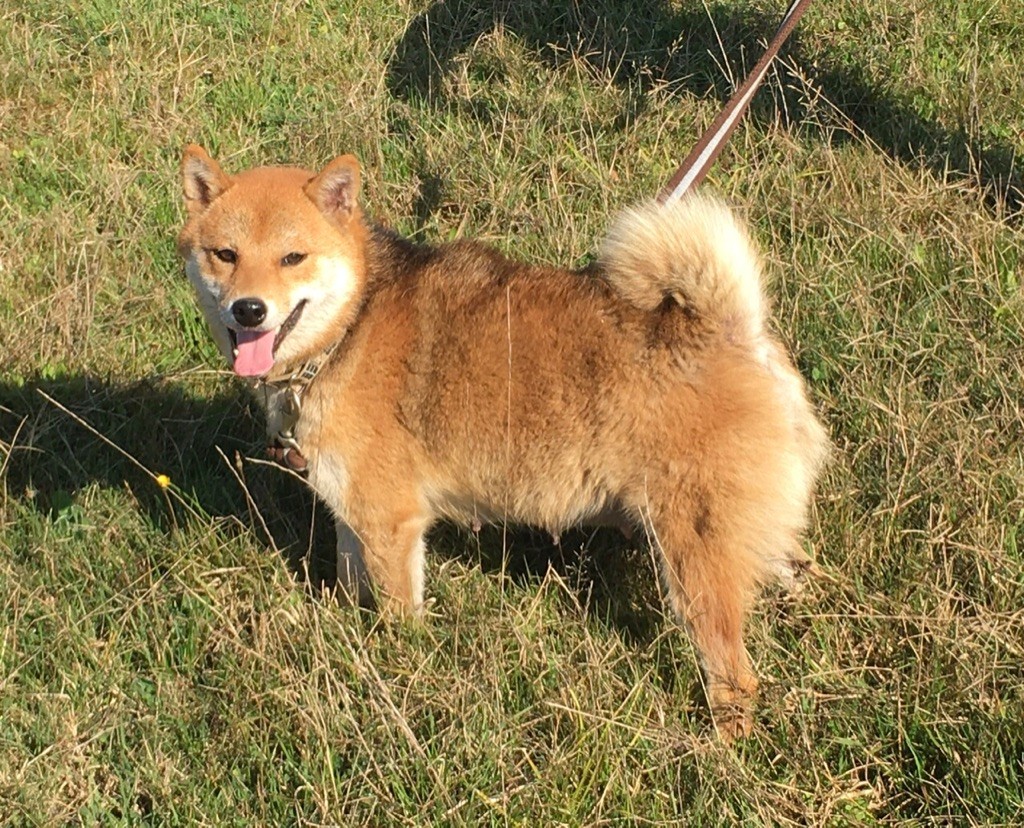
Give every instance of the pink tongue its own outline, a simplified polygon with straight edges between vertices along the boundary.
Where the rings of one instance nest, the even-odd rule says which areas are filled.
[[[269,372],[274,363],[273,350],[275,331],[257,332],[245,330],[238,330],[236,334],[237,355],[233,365],[235,373],[242,376],[261,376]]]

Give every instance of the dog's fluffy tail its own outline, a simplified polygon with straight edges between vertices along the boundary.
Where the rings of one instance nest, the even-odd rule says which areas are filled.
[[[654,310],[668,297],[705,319],[720,325],[726,336],[737,344],[753,344],[761,341],[764,330],[765,303],[762,289],[760,260],[745,228],[727,207],[714,199],[703,196],[689,196],[670,206],[651,202],[623,211],[615,218],[600,251],[600,265],[608,282],[631,303],[643,309]]]

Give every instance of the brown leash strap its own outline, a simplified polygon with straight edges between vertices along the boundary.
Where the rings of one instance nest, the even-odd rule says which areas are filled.
[[[735,128],[761,83],[771,63],[809,5],[811,0],[793,0],[766,51],[741,86],[734,94],[658,196],[658,201],[664,204],[674,203],[702,181]]]

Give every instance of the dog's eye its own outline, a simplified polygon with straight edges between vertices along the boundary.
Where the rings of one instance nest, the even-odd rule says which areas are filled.
[[[297,265],[300,263],[306,258],[307,254],[296,252],[291,252],[283,257],[281,260],[281,265],[288,267]]]
[[[225,263],[232,264],[236,263],[237,259],[237,255],[235,251],[229,248],[225,248],[221,249],[214,250],[214,255],[221,261]]]

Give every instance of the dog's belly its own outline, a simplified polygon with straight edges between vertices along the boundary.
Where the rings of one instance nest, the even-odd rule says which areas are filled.
[[[429,498],[434,511],[437,515],[467,526],[507,523],[524,524],[558,533],[572,526],[583,524],[620,526],[624,521],[618,500],[606,487],[594,484],[584,478],[570,482],[564,479],[527,479],[517,476],[511,480],[493,481],[487,487],[464,487],[432,492]]]

